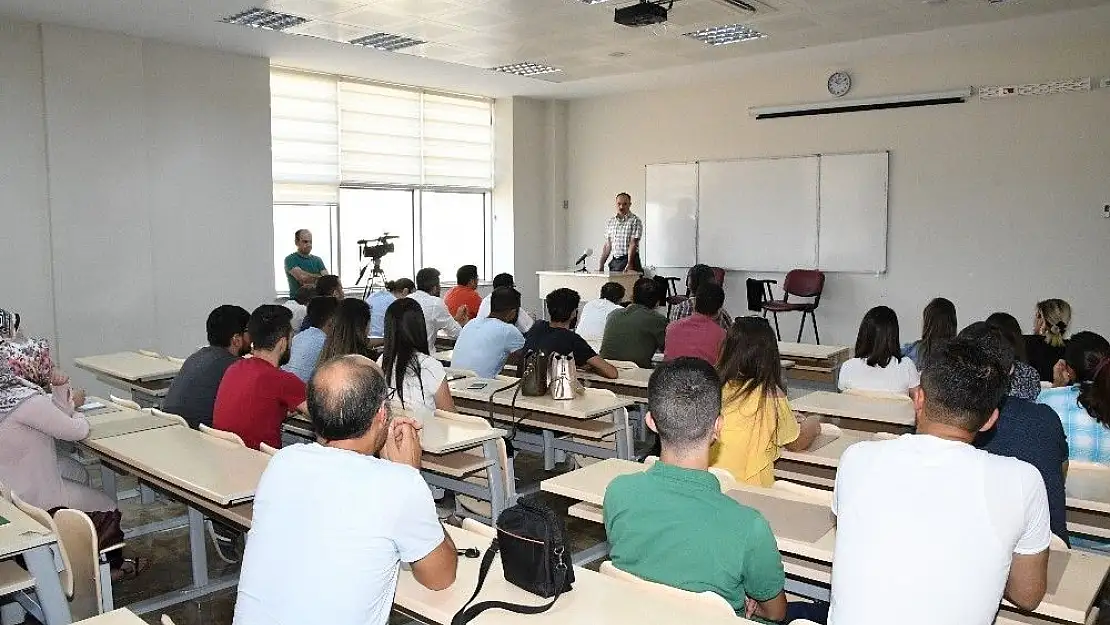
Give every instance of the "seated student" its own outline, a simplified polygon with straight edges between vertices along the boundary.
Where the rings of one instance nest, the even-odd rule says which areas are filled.
[[[453,367],[470,370],[485,378],[493,378],[499,375],[510,355],[521,349],[525,343],[524,337],[515,325],[521,299],[520,293],[511,287],[500,287],[492,293],[491,313],[489,317],[474,319],[463,328],[454,347],[452,363]]]
[[[456,580],[457,548],[440,524],[428,486],[420,475],[421,455],[418,423],[400,416],[390,417],[387,403],[388,387],[379,367],[367,359],[352,354],[322,364],[310,382],[307,399],[318,442],[284,447],[270,460],[256,491],[253,521],[240,575],[233,624],[238,625],[309,624],[385,625],[389,621],[401,563],[409,563],[415,581],[432,590],[444,590]],[[312,536],[312,547],[290,548],[305,536]],[[312,572],[305,575],[290,574],[295,571]]]
[[[788,614],[783,565],[775,539],[766,520],[758,512],[722,494],[718,478],[708,471],[710,446],[721,429],[720,380],[712,366],[700,359],[680,358],[660,365],[653,372],[649,381],[647,425],[661,437],[661,458],[645,472],[614,478],[606,490],[603,505],[604,523],[613,566],[640,578],[694,592],[713,592],[727,600],[739,616],[786,622],[809,615]]]
[[[209,315],[206,322],[208,346],[202,348],[188,357],[173,380],[162,404],[162,410],[182,416],[194,430],[200,424],[211,426],[216,395],[226,370],[244,355],[250,352],[251,342],[247,329],[251,314],[239,306],[223,305],[213,310]],[[309,289],[301,288],[302,293]]]
[[[1076,334],[1068,341],[1063,360],[1057,363],[1053,388],[1042,390],[1037,403],[1048,405],[1059,415],[1070,443],[1069,456],[1071,460],[1110,464],[1110,413],[1110,343],[1100,335],[1085,331]]]
[[[369,338],[370,308],[366,301],[356,298],[346,298],[339,302],[328,323],[327,335],[319,354],[318,364],[340,355],[359,354],[369,357],[371,353]]]
[[[325,297],[332,297],[338,300],[344,299],[344,290],[342,285],[338,276],[329,274],[321,277],[317,280],[316,287],[316,296]],[[306,315],[299,326],[294,326],[295,333],[305,330],[309,327],[309,322]]]
[[[371,311],[371,319],[369,329],[369,336],[375,338],[384,338],[384,331],[386,311],[391,304],[398,299],[406,297],[415,290],[415,283],[406,277],[396,280],[387,282],[384,290],[374,292],[366,299]]]
[[[997,455],[1010,457],[1027,462],[1039,471],[1045,485],[1050,515],[1050,529],[1067,544],[1069,537],[1066,525],[1065,480],[1068,457],[1068,444],[1059,419],[1052,409],[1011,395],[1003,400],[994,428],[977,433],[973,443],[975,447]],[[1010,371],[1012,380],[1015,359],[1012,346],[998,329],[986,322],[976,322],[961,331],[957,337],[979,344],[985,352],[999,362],[1004,370]]]
[[[1058,361],[1063,359],[1067,333],[1071,323],[1072,310],[1069,303],[1060,299],[1047,299],[1036,304],[1033,334],[1025,336],[1026,350],[1029,364],[1037,370],[1042,381],[1052,382],[1054,378],[1054,369]]]
[[[465,307],[467,311],[467,319],[475,318],[481,305],[482,296],[477,292],[479,273],[476,265],[463,265],[457,271],[456,278],[456,286],[452,287],[443,297],[444,303],[452,316],[459,314],[460,308]]]
[[[664,348],[667,319],[653,310],[658,297],[655,283],[651,279],[641,278],[634,283],[632,303],[627,307],[610,314],[607,321],[600,352],[605,359],[630,361],[642,368],[651,368],[653,355]]]
[[[854,390],[898,394],[910,394],[920,383],[919,372],[913,361],[901,355],[897,314],[887,306],[879,306],[867,311],[860,325],[854,349],[855,357],[842,364],[838,377],[838,387],[842,390]]]
[[[304,321],[307,311],[307,305],[316,294],[315,287],[302,286],[297,292],[295,297],[288,298],[282,305],[290,309],[293,313],[293,317],[291,323],[293,328],[299,329]]]
[[[675,306],[670,310],[669,321],[676,321],[692,315],[695,311],[697,295],[704,284],[717,284],[713,269],[706,264],[697,264],[689,270],[687,278],[687,292],[691,297]],[[727,331],[732,321],[732,316],[722,307],[716,315],[715,320],[723,329]]]
[[[384,350],[379,362],[386,374],[387,381],[391,389],[395,391],[395,399],[405,407],[421,413],[420,407],[430,411],[438,409],[455,412],[456,410],[447,382],[445,369],[439,361],[429,355],[424,317],[420,305],[408,298],[401,298],[390,305],[386,313]]]
[[[314,297],[309,303],[307,318],[309,327],[294,336],[291,345],[289,363],[281,367],[285,371],[292,373],[306,383],[314,371],[327,336],[328,324],[340,302],[333,297],[322,297]]]
[[[1025,343],[1019,323],[1012,315],[1004,312],[996,312],[987,317],[986,322],[989,326],[998,330],[1014,352],[1014,368],[1010,377],[1010,396],[1034,402],[1038,399],[1041,389],[1039,372],[1027,363],[1027,357],[1025,349]]]
[[[535,351],[542,351],[549,355],[555,353],[574,356],[577,368],[588,366],[601,376],[611,379],[619,377],[616,368],[598,355],[584,339],[570,329],[574,323],[580,301],[580,295],[571,289],[561,288],[551,292],[546,296],[545,301],[550,321],[537,320],[525,337],[525,342],[522,352],[526,354]]]
[[[778,459],[782,448],[792,451],[803,451],[809,448],[820,432],[820,421],[812,418],[799,422],[787,399],[776,335],[767,320],[761,317],[739,317],[734,321],[723,346],[717,369],[724,384],[722,395],[722,412],[723,424],[719,438],[711,449],[711,465],[729,470],[738,481],[767,488],[774,483],[774,461]]]
[[[522,334],[527,333],[534,321],[528,312],[522,307],[519,311],[515,324]],[[504,287],[515,288],[513,275],[508,273],[500,273],[495,276],[492,282],[492,286],[493,290]],[[477,312],[476,318],[490,317],[492,293],[483,298]]]
[[[946,298],[938,297],[930,301],[923,311],[923,318],[922,339],[902,347],[902,356],[911,359],[920,370],[932,351],[939,345],[955,336],[957,329],[957,320],[956,309],[953,303]]]
[[[588,302],[583,306],[576,326],[574,331],[587,341],[599,341],[603,339],[605,326],[611,313],[622,308],[621,303],[624,299],[626,291],[622,284],[615,282],[608,282],[602,286],[599,298]]]
[[[976,449],[969,444],[979,432],[991,429],[998,416],[997,408],[1004,397],[1009,372],[977,343],[959,337],[939,347],[929,361],[913,400],[917,434],[907,434],[893,440],[859,442],[843,453],[837,472],[832,505],[837,525],[829,625],[935,625],[940,624],[991,625],[1003,596],[1025,611],[1036,609],[1046,591],[1051,520],[1043,481],[1033,465]]]
[[[443,300],[439,298],[440,290],[440,272],[433,268],[422,268],[416,275],[416,290],[409,297],[420,305],[425,319],[429,353],[434,353],[437,334],[442,331],[451,338],[457,338],[463,326],[470,318],[467,310],[460,308],[453,316],[448,310]]]
[[[252,343],[251,358],[244,358],[231,365],[224,374],[217,393],[213,414],[213,427],[235,433],[241,437],[247,446],[257,450],[263,441],[273,447],[281,447],[281,424],[291,410],[306,414],[305,383],[292,374],[278,368],[288,362],[292,333],[289,310],[279,305],[265,304],[253,310],[247,327]]]
[[[672,360],[679,357],[687,356],[700,358],[711,364],[716,364],[727,332],[715,320],[724,302],[724,293],[721,287],[713,283],[703,284],[697,295],[694,314],[671,323],[667,326],[665,334],[664,360]]]

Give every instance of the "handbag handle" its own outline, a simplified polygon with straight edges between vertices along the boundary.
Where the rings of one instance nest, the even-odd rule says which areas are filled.
[[[546,611],[552,607],[562,593],[565,583],[568,568],[563,557],[562,547],[556,548],[555,553],[557,562],[554,574],[555,580],[555,594],[547,604],[538,606],[531,606],[500,601],[485,601],[470,605],[481,591],[493,560],[499,549],[498,543],[495,538],[490,547],[484,554],[480,567],[477,585],[471,597],[453,617],[450,625],[466,625],[482,612],[491,609],[499,609],[521,614],[538,614]]]

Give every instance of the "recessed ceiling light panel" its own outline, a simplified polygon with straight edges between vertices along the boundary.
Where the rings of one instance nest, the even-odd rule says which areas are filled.
[[[301,25],[309,21],[308,19],[295,15],[277,12],[258,7],[254,7],[239,13],[222,18],[220,21],[225,23],[277,31],[283,31],[293,27]]]
[[[609,1],[607,0],[578,0],[581,2],[585,4],[593,5],[594,4],[598,4]]]
[[[495,71],[523,76],[533,76],[552,73],[561,72],[561,69],[533,62],[519,62],[491,68],[492,71]]]
[[[716,46],[765,38],[767,35],[749,26],[742,24],[731,24],[733,25],[717,26],[683,34],[684,36],[701,41],[709,45]]]
[[[388,33],[380,32],[353,39],[348,43],[384,51],[395,51],[423,44],[427,42],[421,40]]]

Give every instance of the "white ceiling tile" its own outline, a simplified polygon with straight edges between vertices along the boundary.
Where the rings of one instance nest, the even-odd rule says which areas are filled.
[[[375,29],[363,26],[356,26],[318,21],[314,21],[289,29],[287,32],[337,41],[348,42],[357,38],[379,32]]]
[[[369,4],[371,0],[267,0],[262,6],[272,10],[295,14],[304,17],[325,18]]]

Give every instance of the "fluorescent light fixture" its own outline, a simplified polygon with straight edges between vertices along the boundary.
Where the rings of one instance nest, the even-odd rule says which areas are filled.
[[[701,41],[709,45],[715,46],[760,39],[768,36],[750,26],[742,24],[731,24],[733,25],[717,26],[683,34],[684,36]]]
[[[533,62],[519,62],[491,68],[492,71],[495,71],[523,76],[532,76],[553,73],[562,71],[561,69]]]
[[[839,99],[822,102],[749,108],[749,114],[757,119],[769,119],[834,114],[900,108],[906,108],[961,103],[971,98],[972,92],[971,87],[948,91],[899,95],[854,99]]]
[[[581,2],[585,4],[591,5],[595,4],[599,4],[609,1],[607,0],[578,0]]]
[[[301,25],[309,21],[308,19],[295,15],[277,12],[258,7],[254,7],[233,15],[225,17],[219,21],[229,24],[240,25],[255,28],[278,31],[283,31],[293,27]]]
[[[395,51],[423,44],[427,42],[421,40],[383,32],[379,32],[354,39],[349,42],[351,44],[375,49],[383,51]]]

